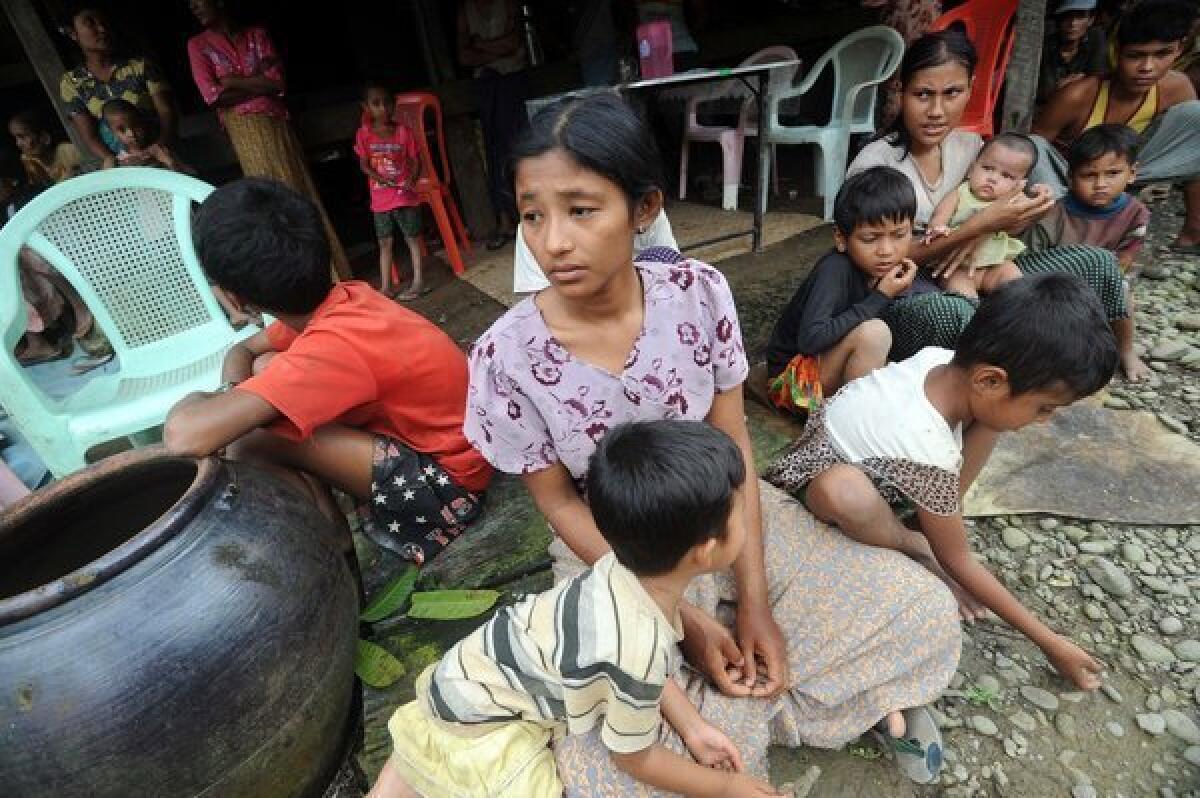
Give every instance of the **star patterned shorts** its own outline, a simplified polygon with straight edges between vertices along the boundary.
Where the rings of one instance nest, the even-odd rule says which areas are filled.
[[[373,452],[371,498],[360,507],[360,514],[365,521],[363,531],[375,543],[419,565],[433,558],[466,530],[467,526],[481,515],[484,496],[469,491],[457,484],[433,457],[413,450],[401,442],[384,436],[377,436]]]

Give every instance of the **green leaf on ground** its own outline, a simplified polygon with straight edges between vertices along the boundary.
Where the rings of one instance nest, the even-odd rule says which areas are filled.
[[[395,579],[376,595],[372,602],[363,610],[360,616],[361,621],[373,623],[384,619],[392,615],[400,609],[413,593],[420,571],[415,567],[409,566],[400,576]]]
[[[476,617],[492,608],[500,596],[499,591],[489,590],[445,590],[417,593],[412,594],[412,605],[407,616],[416,619],[441,620],[456,620]]]
[[[403,664],[384,648],[371,642],[359,639],[357,643],[355,670],[360,679],[373,688],[381,689],[389,687],[405,674],[406,670]]]

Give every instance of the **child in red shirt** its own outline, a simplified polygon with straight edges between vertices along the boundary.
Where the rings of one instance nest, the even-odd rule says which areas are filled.
[[[169,413],[163,435],[169,450],[199,457],[227,448],[232,458],[278,467],[334,520],[344,522],[326,487],[330,484],[356,497],[363,504],[364,532],[382,546],[420,565],[438,553],[479,515],[492,469],[462,433],[468,380],[465,355],[446,334],[424,318],[399,306],[359,280],[332,284],[328,269],[331,249],[315,204],[275,180],[248,177],[218,189],[200,206],[193,223],[197,255],[209,278],[243,311],[269,313],[279,320],[263,331],[235,345],[226,356],[221,390],[185,396]]]
[[[368,83],[365,88],[362,124],[356,134],[354,149],[359,158],[360,169],[367,175],[375,230],[380,246],[380,290],[386,295],[404,301],[415,299],[428,291],[422,284],[422,257],[419,244],[422,224],[418,197],[412,189],[419,171],[418,146],[413,132],[395,116],[395,98],[390,88],[381,83]],[[398,293],[389,285],[394,261],[393,244],[396,230],[404,236],[412,264],[413,280],[406,292]]]

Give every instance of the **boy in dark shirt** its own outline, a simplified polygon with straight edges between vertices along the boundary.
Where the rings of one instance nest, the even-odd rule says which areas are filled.
[[[937,291],[937,286],[917,276],[917,267],[907,256],[916,209],[916,197],[910,181],[893,167],[873,167],[845,181],[834,203],[835,249],[820,259],[792,297],[775,326],[767,350],[769,396],[775,407],[804,416],[816,409],[826,394],[833,394],[839,387],[884,365],[891,345],[891,333],[879,316],[893,299],[910,291]]]

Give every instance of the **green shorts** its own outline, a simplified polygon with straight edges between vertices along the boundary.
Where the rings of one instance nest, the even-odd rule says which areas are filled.
[[[422,219],[419,206],[402,206],[389,211],[372,213],[376,235],[378,239],[393,237],[394,231],[398,229],[405,238],[412,238],[420,235],[422,228]]]

